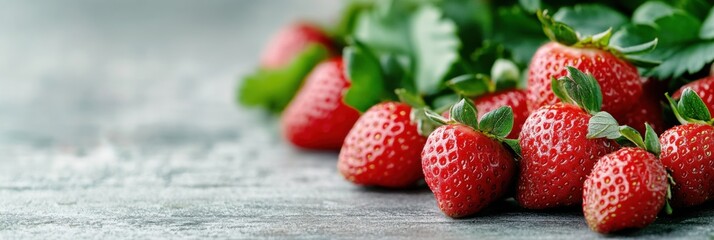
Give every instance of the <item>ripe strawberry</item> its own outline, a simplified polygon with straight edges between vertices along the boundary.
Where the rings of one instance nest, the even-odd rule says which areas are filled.
[[[538,49],[533,57],[529,66],[527,94],[528,106],[531,111],[543,106],[558,102],[550,87],[551,78],[559,78],[566,75],[565,66],[572,66],[595,77],[602,89],[602,109],[615,115],[621,115],[627,112],[633,103],[637,101],[642,93],[642,84],[636,67],[626,59],[633,59],[624,54],[638,54],[642,51],[635,51],[630,48],[624,49],[608,46],[611,34],[610,30],[600,34],[582,39],[568,26],[554,21],[547,15],[539,13],[539,17],[544,26],[546,33],[553,41],[542,46]],[[650,50],[656,45],[656,41],[652,43],[647,43],[650,48],[638,49],[643,51]]]
[[[673,94],[673,98],[679,99],[682,93],[686,88],[690,88],[699,95],[707,107],[710,112],[714,112],[714,76],[709,76],[711,77],[706,77],[689,83],[681,87],[678,91]]]
[[[343,101],[344,91],[349,87],[350,83],[344,75],[342,59],[338,57],[319,64],[307,78],[304,85],[287,107],[281,118],[284,137],[296,146],[308,149],[339,149],[348,133],[359,117],[358,111],[346,105]]]
[[[270,41],[265,48],[261,57],[261,66],[267,68],[278,68],[284,66],[292,61],[295,56],[303,50],[310,44],[320,44],[331,50],[333,49],[333,44],[331,40],[322,30],[315,26],[308,23],[298,22],[281,29]]]
[[[679,105],[670,100],[673,111],[683,125],[676,126],[664,132],[660,138],[662,149],[661,159],[664,165],[670,172],[675,184],[673,188],[672,204],[677,207],[686,207],[699,205],[710,200],[714,199],[714,125],[714,120],[704,103],[691,88],[687,88],[681,94]]]
[[[512,108],[514,115],[514,125],[512,131],[506,138],[516,139],[521,131],[522,126],[529,114],[528,108],[526,104],[526,90],[510,89],[510,90],[506,90],[488,94],[475,98],[474,101],[479,114],[479,119],[483,117],[484,114],[503,106],[508,106]]]
[[[441,124],[449,124],[439,127],[429,135],[421,155],[423,170],[426,182],[434,194],[440,209],[448,216],[456,218],[475,214],[489,204],[501,198],[507,191],[515,173],[515,163],[513,155],[501,142],[505,142],[504,138],[510,131],[513,124],[513,114],[509,107],[503,107],[486,114],[479,124],[476,115],[476,109],[470,101],[464,99],[452,107],[451,114],[453,120],[447,120],[434,113],[428,116]]]
[[[657,134],[661,134],[665,129],[665,123],[663,117],[663,110],[660,101],[663,97],[665,92],[665,87],[659,81],[642,78],[643,86],[643,94],[638,101],[632,103],[632,109],[621,116],[614,116],[617,120],[627,126],[631,126],[640,132],[645,132],[645,123],[648,123],[654,130]]]
[[[652,223],[666,202],[669,191],[667,173],[658,156],[661,150],[658,136],[649,124],[645,124],[645,138],[643,139],[638,131],[628,126],[619,126],[616,120],[607,112],[599,112],[590,119],[588,129],[588,138],[628,139],[638,148],[628,147],[624,148],[600,158],[584,183],[583,192],[583,211],[587,222],[592,230],[602,233],[608,233],[629,228],[642,228]],[[670,214],[671,210],[668,205],[667,209]]]
[[[370,185],[386,187],[406,187],[412,185],[423,177],[421,166],[420,155],[427,138],[419,135],[417,125],[410,120],[412,108],[405,103],[387,102],[373,106],[362,115],[347,136],[340,152],[337,166],[340,172],[347,180],[360,185]]]
[[[582,207],[587,223],[592,230],[602,233],[608,233],[629,228],[642,228],[652,223],[664,205],[668,186],[667,179],[667,174],[660,160],[653,154],[644,149],[627,147],[604,156],[598,161],[584,184],[583,201]]]
[[[617,150],[618,146],[614,141],[605,139],[587,139],[589,120],[592,114],[599,111],[602,99],[597,82],[591,75],[586,75],[575,68],[567,67],[570,76],[552,81],[553,90],[563,103],[542,107],[531,114],[527,119],[520,134],[519,143],[522,150],[516,195],[516,200],[521,206],[531,209],[541,209],[576,205],[581,203],[583,182],[598,159],[611,152]]]

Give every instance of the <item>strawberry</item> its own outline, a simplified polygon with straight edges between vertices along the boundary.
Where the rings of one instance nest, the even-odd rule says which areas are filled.
[[[515,144],[503,138],[510,132],[513,122],[513,114],[509,107],[502,107],[486,114],[479,123],[476,117],[477,110],[471,101],[463,99],[451,108],[451,119],[447,120],[435,113],[429,112],[428,116],[435,121],[444,125],[439,127],[430,134],[421,154],[422,165],[426,183],[433,192],[439,207],[447,216],[457,218],[475,214],[491,203],[501,198],[508,190],[515,172],[515,163],[514,156],[504,144]]]
[[[480,120],[486,112],[489,112],[503,106],[508,106],[512,108],[514,115],[514,123],[512,131],[506,138],[517,139],[522,127],[522,126],[529,114],[527,106],[525,103],[525,97],[526,95],[524,90],[512,89],[486,94],[472,99],[473,100],[479,115]],[[449,117],[449,111],[446,111],[441,115],[447,118]]]
[[[286,65],[292,61],[294,57],[307,47],[310,44],[318,44],[322,45],[328,49],[333,50],[333,44],[330,38],[319,28],[311,24],[302,22],[299,22],[285,27],[276,34],[269,42],[263,51],[260,62],[262,67],[267,68],[278,68]]]
[[[342,58],[337,57],[319,64],[307,78],[305,83],[283,113],[281,121],[284,137],[296,146],[308,149],[339,149],[348,133],[360,115],[358,111],[346,105],[343,101],[344,92],[349,87],[350,83],[344,75]]]
[[[412,107],[404,103],[394,102],[385,102],[372,107],[362,115],[347,136],[340,152],[337,166],[341,174],[348,180],[356,184],[389,187],[405,187],[410,186],[423,177],[420,158],[421,151],[426,141],[425,137],[419,135],[418,126],[409,119],[412,114]]]
[[[640,132],[645,132],[645,123],[648,123],[654,130],[657,134],[661,134],[665,129],[665,123],[662,115],[663,111],[660,101],[663,97],[665,92],[665,89],[661,82],[642,77],[643,87],[643,94],[638,101],[634,102],[631,110],[620,116],[614,116],[617,120],[625,125],[631,126]]]
[[[590,37],[582,38],[569,27],[563,23],[557,22],[544,13],[539,13],[538,16],[546,33],[553,41],[540,47],[534,55],[529,66],[527,94],[528,106],[531,111],[543,106],[555,103],[559,101],[549,87],[551,78],[560,78],[567,74],[564,66],[572,66],[595,77],[602,89],[602,109],[616,115],[621,115],[627,112],[633,103],[637,101],[642,93],[642,85],[637,69],[629,60],[640,63],[624,54],[638,54],[653,49],[656,44],[656,40],[643,48],[628,48],[624,49],[608,45],[611,34],[610,30]]]
[[[522,150],[522,158],[520,162],[520,170],[515,198],[521,206],[531,209],[541,209],[576,205],[581,203],[583,182],[598,159],[611,152],[617,150],[618,146],[614,141],[606,139],[587,139],[589,120],[592,114],[600,110],[602,99],[597,81],[591,75],[587,75],[570,65],[567,69],[571,76],[551,80],[553,90],[563,103],[542,107],[534,112],[526,119],[519,137],[519,143]]]
[[[673,98],[679,99],[684,89],[690,88],[699,95],[707,107],[710,112],[714,112],[714,75],[712,76],[706,77],[686,84],[673,94]]]
[[[680,95],[680,99],[678,104],[669,98],[671,107],[676,117],[683,125],[676,126],[664,132],[660,138],[662,149],[661,159],[664,165],[670,172],[675,184],[673,188],[672,204],[677,207],[686,207],[699,205],[710,200],[714,199],[714,129],[712,116],[706,105],[694,90],[690,88],[686,88]]]
[[[661,162],[651,153],[641,148],[626,147],[602,157],[596,164],[584,184],[583,201],[583,211],[587,223],[592,230],[602,233],[606,233],[629,228],[642,228],[652,223],[664,205],[667,188],[667,174]]]
[[[588,225],[592,230],[602,233],[608,233],[624,229],[635,228],[643,228],[652,223],[667,202],[667,197],[671,196],[667,173],[661,161],[656,157],[660,155],[661,149],[658,136],[649,124],[645,124],[645,138],[643,139],[638,131],[628,126],[619,126],[616,120],[607,112],[599,112],[590,119],[588,130],[588,138],[602,138],[628,140],[637,147],[626,147],[600,158],[584,183],[582,208]],[[667,212],[671,214],[671,209],[667,203]]]

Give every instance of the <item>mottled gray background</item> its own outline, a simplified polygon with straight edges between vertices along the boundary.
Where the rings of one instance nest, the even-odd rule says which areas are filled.
[[[550,213],[530,212],[519,209],[511,202],[499,203],[480,216],[462,220],[449,219],[440,214],[428,189],[393,192],[355,187],[343,181],[335,169],[336,153],[311,153],[298,151],[282,143],[276,132],[275,121],[264,113],[235,106],[233,93],[238,76],[252,70],[265,40],[281,25],[301,17],[327,22],[334,21],[342,3],[338,0],[140,1],[13,1],[0,1],[0,239],[31,238],[50,239],[105,238],[378,238],[594,238],[603,237],[589,231],[577,210]],[[625,233],[622,237],[711,239],[714,234],[714,210],[710,205],[705,210],[662,219],[645,230]]]

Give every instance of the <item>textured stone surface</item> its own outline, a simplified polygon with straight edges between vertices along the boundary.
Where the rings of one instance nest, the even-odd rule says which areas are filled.
[[[101,1],[2,1],[0,7],[0,239],[30,238],[47,239],[106,238],[335,238],[546,238],[577,239],[603,237],[589,231],[577,210],[548,213],[523,211],[512,202],[500,203],[478,217],[460,220],[448,219],[440,213],[430,193],[424,188],[398,192],[354,187],[341,179],[335,168],[336,153],[303,153],[280,142],[272,119],[261,112],[234,107],[232,95],[237,75],[249,71],[256,61],[261,44],[276,27],[300,15],[329,21],[340,5],[335,0],[303,1],[141,1],[131,0],[108,3]],[[674,238],[710,239],[714,234],[714,210],[711,203],[705,209],[673,217],[663,217],[647,229],[623,234],[615,237]]]

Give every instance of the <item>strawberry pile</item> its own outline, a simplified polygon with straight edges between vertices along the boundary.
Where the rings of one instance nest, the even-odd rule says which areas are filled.
[[[492,203],[512,197],[522,208],[543,211],[581,206],[586,224],[595,232],[606,233],[648,226],[659,216],[693,210],[714,200],[714,11],[714,3],[703,1],[602,1],[598,4],[569,5],[566,1],[526,0],[496,1],[472,0],[372,1],[350,1],[341,20],[329,28],[304,21],[286,26],[267,44],[256,72],[245,76],[237,92],[238,101],[245,106],[257,106],[281,115],[281,133],[288,143],[305,150],[338,151],[337,170],[348,181],[357,185],[393,189],[429,186],[442,213],[453,218],[476,216]]]

